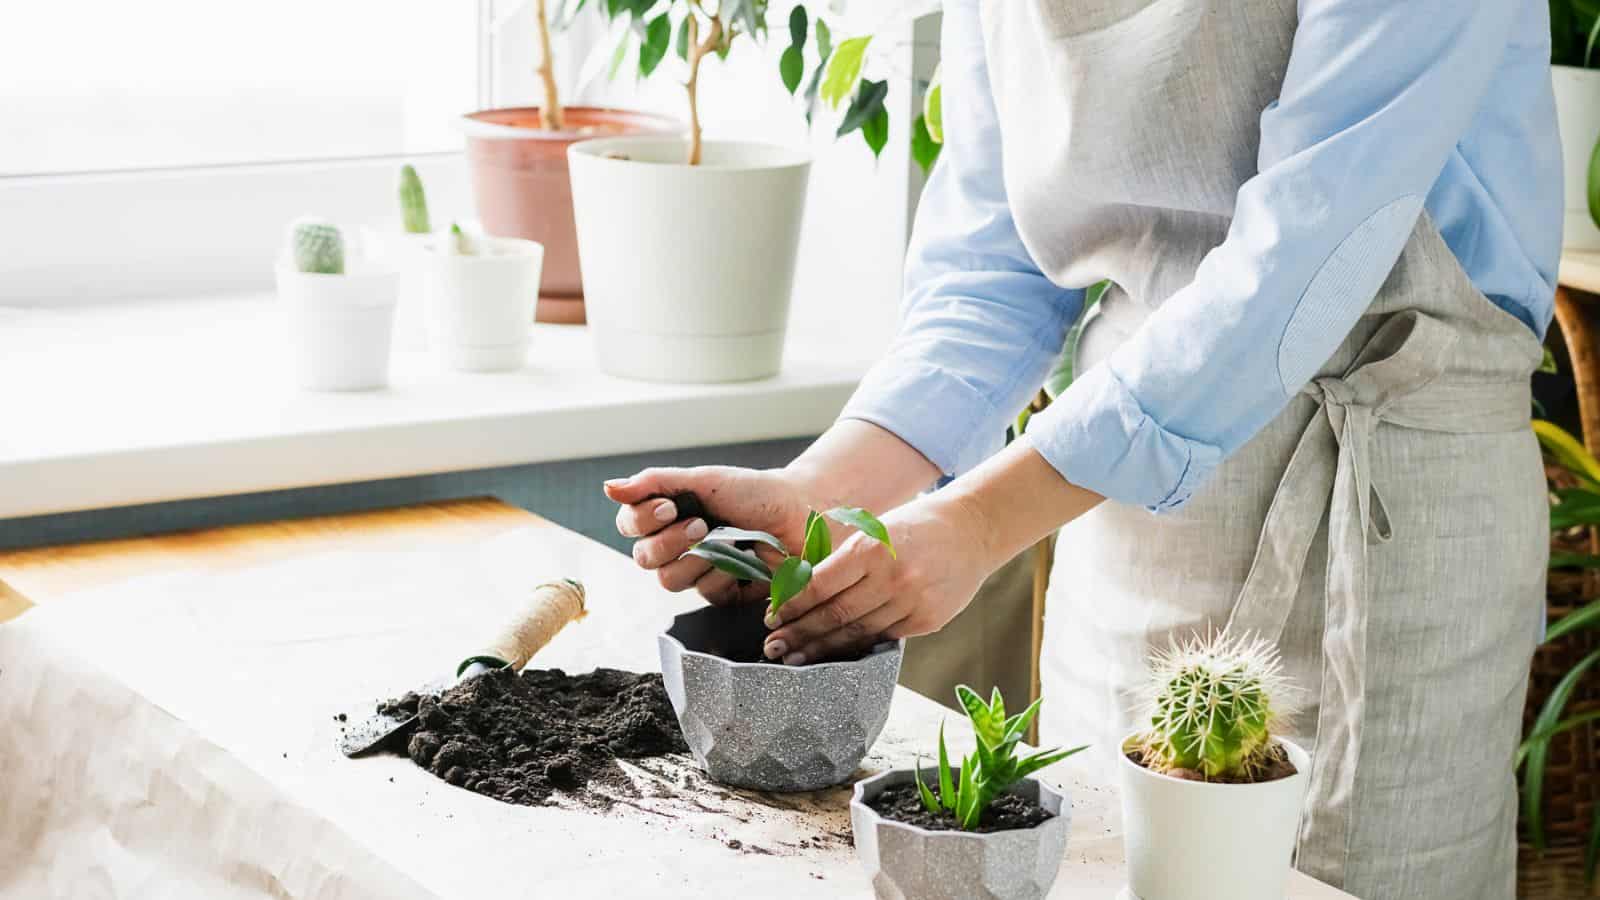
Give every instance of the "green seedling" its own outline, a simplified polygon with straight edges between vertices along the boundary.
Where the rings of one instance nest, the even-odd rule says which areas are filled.
[[[412,165],[408,164],[401,168],[398,192],[404,230],[409,233],[418,234],[426,234],[432,231],[426,198],[421,179]]]
[[[951,814],[963,830],[975,830],[988,806],[1017,782],[1036,771],[1084,750],[1085,746],[1065,750],[1053,748],[1020,758],[1016,752],[1039,709],[1041,701],[1036,700],[1021,713],[1008,717],[999,687],[994,688],[987,704],[972,688],[962,685],[956,688],[957,697],[968,717],[977,738],[977,749],[962,760],[957,773],[951,766],[942,724],[939,733],[938,783],[937,791],[926,784],[922,777],[920,762],[914,771],[915,782],[924,806],[934,815]]]
[[[1294,691],[1282,672],[1281,659],[1272,643],[1250,636],[1232,636],[1225,633],[1209,638],[1196,637],[1182,643],[1175,642],[1152,656],[1143,705],[1151,727],[1133,742],[1146,768],[1163,774],[1179,770],[1199,773],[1207,780],[1250,781],[1267,768],[1278,731],[1291,710]]]
[[[447,237],[443,244],[446,255],[472,256],[477,254],[478,250],[477,245],[473,238],[456,223],[452,223]]]
[[[325,221],[313,219],[300,219],[292,225],[290,238],[292,258],[296,269],[301,272],[319,274],[343,274],[345,270],[345,258],[344,239],[338,227]]]
[[[759,581],[770,584],[769,612],[774,612],[804,589],[811,579],[815,567],[830,555],[833,548],[827,519],[852,527],[885,546],[893,558],[895,551],[886,528],[873,514],[862,508],[837,507],[820,514],[809,510],[804,533],[804,546],[800,556],[790,555],[788,548],[775,536],[765,532],[729,527],[718,527],[682,555],[702,558],[719,570],[745,581]],[[785,556],[776,568],[772,568],[752,550],[737,545],[763,543]]]

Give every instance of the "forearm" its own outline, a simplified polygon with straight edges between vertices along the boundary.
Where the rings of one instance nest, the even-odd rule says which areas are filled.
[[[865,421],[842,418],[785,469],[813,508],[824,509],[840,505],[863,507],[879,514],[907,502],[932,485],[940,475],[938,468],[917,450],[889,431]]]
[[[981,547],[981,560],[986,574],[993,571],[1043,538],[1098,505],[1104,497],[1069,482],[1025,440],[1016,442],[927,499],[940,509],[940,514],[948,516]]]

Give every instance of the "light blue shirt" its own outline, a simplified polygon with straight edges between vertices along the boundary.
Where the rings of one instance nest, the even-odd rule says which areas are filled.
[[[1541,0],[1300,0],[1296,37],[1280,96],[1260,117],[1259,173],[1241,186],[1228,236],[1176,295],[1110,358],[1083,375],[1029,426],[1029,441],[1067,480],[1117,501],[1163,510],[1180,506],[1220,463],[1276,416],[1349,330],[1379,288],[1424,207],[1477,288],[1542,338],[1551,318],[1562,220],[1561,163],[1550,84],[1547,6]],[[888,355],[869,373],[841,416],[876,423],[903,438],[950,476],[969,469],[998,448],[1006,426],[1036,392],[1082,307],[1084,291],[1057,286],[1042,274],[1021,241],[1006,200],[997,121],[975,0],[948,0],[943,44],[944,120],[947,143],[925,189],[908,258],[902,327]],[[1365,295],[1333,303],[1314,290],[1319,273],[1352,233],[1377,230],[1382,251],[1339,260],[1338,282]],[[1283,297],[1325,307],[1309,311],[1316,328],[1286,328]]]

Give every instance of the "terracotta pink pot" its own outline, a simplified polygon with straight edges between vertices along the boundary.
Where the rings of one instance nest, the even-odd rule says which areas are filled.
[[[479,111],[466,116],[467,151],[478,214],[485,232],[494,236],[534,240],[545,246],[544,271],[535,317],[540,322],[583,323],[585,317],[566,148],[576,142],[602,136],[678,133],[682,126],[671,118],[634,111],[585,107],[565,107],[565,128],[558,132],[544,130],[541,112],[536,106]]]

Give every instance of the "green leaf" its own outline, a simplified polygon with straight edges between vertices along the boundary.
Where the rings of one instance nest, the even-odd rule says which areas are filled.
[[[832,550],[831,535],[826,519],[814,511],[809,511],[805,532],[805,541],[802,557],[814,566],[819,564],[830,555]]]
[[[1550,507],[1550,528],[1557,531],[1579,525],[1600,524],[1600,494],[1587,489],[1563,489],[1555,492],[1560,501]]]
[[[991,692],[989,703],[990,712],[993,717],[999,720],[1003,721],[1007,718],[1006,714],[1006,710],[1003,697],[998,686],[993,686]]]
[[[815,23],[816,44],[819,58],[825,61],[832,54],[833,48],[830,29],[822,19],[818,18]]]
[[[802,51],[796,46],[790,46],[782,52],[779,62],[779,71],[783,84],[791,95],[795,93],[803,76],[803,69],[804,65]]]
[[[930,139],[936,144],[944,144],[944,134],[942,124],[942,63],[936,68],[924,95],[923,114]]]
[[[879,81],[875,82],[863,80],[836,133],[836,137],[841,137],[861,127],[883,109],[884,101],[887,95],[887,81]]]
[[[1600,720],[1600,710],[1597,710],[1573,716],[1548,729],[1536,732],[1523,741],[1518,750],[1515,758],[1514,769],[1519,769],[1523,766],[1528,752],[1535,744],[1544,742],[1555,736],[1592,721]]]
[[[787,557],[774,572],[771,579],[770,602],[769,609],[775,612],[785,603],[801,592],[811,579],[813,569],[810,563],[799,557]]]
[[[914,778],[921,799],[926,809],[932,814],[937,815],[941,812],[940,801],[927,786],[922,779],[920,760],[919,756],[914,769]]]
[[[997,719],[992,715],[989,705],[967,685],[958,685],[955,690],[959,701],[967,713],[977,737],[981,743],[991,747],[996,746],[1002,741],[1004,734],[1004,719]]]
[[[1083,751],[1089,747],[1085,745],[1071,749],[1037,753],[1020,761],[1014,770],[1015,778],[1019,780],[1036,771],[1054,763]]]
[[[946,746],[943,721],[939,733],[939,783],[941,800],[945,808],[953,813],[956,809],[957,795]]]
[[[1552,551],[1548,565],[1549,569],[1559,569],[1574,568],[1579,569],[1600,568],[1600,555],[1570,552],[1566,551]]]
[[[796,5],[791,12],[789,20],[790,44],[798,50],[803,47],[806,40],[808,27],[808,14],[804,5]]]
[[[721,526],[710,531],[702,540],[707,541],[718,541],[726,543],[735,543],[749,541],[762,543],[773,548],[785,556],[789,556],[789,551],[780,539],[769,533],[756,530],[739,528],[728,526]]]
[[[1075,363],[1083,329],[1090,311],[1101,298],[1110,285],[1110,281],[1100,281],[1085,290],[1085,302],[1064,341],[1062,351],[1043,384],[1044,391],[1053,400],[1066,391],[1073,381]]]
[[[824,514],[829,518],[847,526],[855,528],[888,548],[892,558],[898,558],[885,525],[866,509],[857,507],[835,507]]]
[[[742,580],[770,582],[773,578],[773,574],[769,567],[752,551],[741,550],[730,545],[719,542],[703,541],[686,550],[682,557],[694,556],[705,560],[717,569]]]
[[[1592,487],[1600,491],[1600,464],[1575,437],[1555,424],[1545,420],[1533,420],[1532,427],[1542,446],[1561,465]]]
[[[866,143],[871,150],[875,158],[879,157],[888,140],[889,132],[889,118],[887,110],[880,105],[878,111],[862,125],[861,132]]]
[[[1592,220],[1600,224],[1600,141],[1591,152],[1586,178],[1586,195],[1588,209]],[[1600,26],[1600,19],[1597,19],[1597,26]]]
[[[1546,633],[1545,641],[1546,645],[1570,633],[1589,628],[1600,626],[1600,600],[1595,600],[1580,608],[1569,613],[1550,625]]]
[[[1536,371],[1548,374],[1558,374],[1559,370],[1554,355],[1550,349],[1547,347],[1543,349],[1543,355],[1540,363]]]
[[[1024,711],[1009,719],[1005,724],[1004,738],[1009,739],[1014,736],[1018,738],[1025,734],[1032,721],[1037,714],[1042,702],[1042,698],[1033,701]]]
[[[607,80],[614,80],[626,56],[633,33],[632,29],[624,29],[622,34],[613,52],[607,74]]]
[[[941,144],[932,140],[928,132],[926,115],[916,117],[912,125],[911,148],[911,156],[925,175],[929,173],[938,159],[942,148]]]
[[[675,51],[680,59],[687,61],[689,53],[688,29],[693,13],[689,13],[680,21],[676,32],[675,45]]]
[[[849,39],[839,44],[829,58],[820,91],[820,98],[834,109],[848,96],[858,80],[863,65],[865,52],[872,39],[870,35]]]
[[[955,811],[958,822],[963,829],[970,830],[976,827],[981,816],[981,809],[977,808],[978,793],[975,783],[976,771],[978,767],[977,754],[975,753],[966,758],[962,764],[957,793],[957,807]]]
[[[1546,739],[1533,743],[1527,755],[1527,767],[1524,778],[1523,816],[1531,842],[1536,849],[1544,850],[1545,838],[1543,815],[1543,783],[1550,743]],[[1600,650],[1596,650],[1586,656],[1571,668],[1555,686],[1533,725],[1532,731],[1536,733],[1550,729],[1558,723],[1567,703],[1588,669],[1600,660]]]
[[[1586,847],[1584,868],[1586,884],[1592,885],[1595,880],[1597,866],[1600,862],[1600,804],[1596,804]]]
[[[557,0],[557,4],[551,15],[550,21],[551,27],[557,31],[562,31],[567,29],[580,11],[584,8],[587,0]]]
[[[641,77],[649,77],[666,55],[672,37],[671,24],[668,14],[662,13],[650,21],[645,29],[645,34],[640,47],[639,60],[639,73]]]

